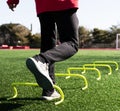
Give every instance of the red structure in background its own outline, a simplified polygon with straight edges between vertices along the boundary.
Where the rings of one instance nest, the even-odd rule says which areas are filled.
[[[0,49],[30,49],[30,47],[28,46],[14,46],[2,45],[1,47],[0,45]]]

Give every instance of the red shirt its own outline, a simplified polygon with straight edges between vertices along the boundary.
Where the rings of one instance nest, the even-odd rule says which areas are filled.
[[[43,12],[58,11],[64,10],[72,8],[78,8],[78,0],[35,0],[36,4],[36,8],[37,14],[39,14]]]

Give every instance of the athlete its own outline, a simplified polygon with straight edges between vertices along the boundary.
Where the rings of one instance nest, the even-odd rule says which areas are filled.
[[[60,98],[60,94],[53,88],[53,86],[55,83],[55,74],[54,70],[55,66],[54,66],[56,61],[57,62],[63,61],[69,58],[75,54],[78,50],[78,19],[76,13],[78,9],[78,0],[35,0],[37,16],[38,16],[40,23],[41,31],[40,29],[41,35],[41,47],[40,52],[39,54],[32,57],[30,57],[26,60],[26,64],[28,68],[34,75],[36,80],[39,85],[43,90],[41,99],[42,98],[46,100],[51,100],[55,99]],[[9,7],[13,12],[15,7],[19,4],[19,0],[7,0],[7,3]],[[56,46],[56,38],[55,29],[56,25],[59,34],[59,38],[60,44]],[[26,5],[29,5],[29,1],[28,4]]]

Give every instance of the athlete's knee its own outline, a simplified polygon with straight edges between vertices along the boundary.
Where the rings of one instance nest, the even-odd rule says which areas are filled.
[[[69,42],[72,47],[73,47],[75,52],[73,53],[77,53],[79,48],[79,44],[76,42]]]

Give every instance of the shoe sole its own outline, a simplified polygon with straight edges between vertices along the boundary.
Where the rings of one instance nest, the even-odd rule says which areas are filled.
[[[26,65],[28,68],[34,75],[38,84],[40,84],[38,85],[44,89],[48,90],[53,88],[53,85],[49,79],[43,74],[38,70],[37,66],[33,60],[31,59],[33,58],[28,58],[26,61]]]
[[[40,100],[53,101],[53,100],[60,99],[60,97],[44,97],[44,96],[40,98]]]

